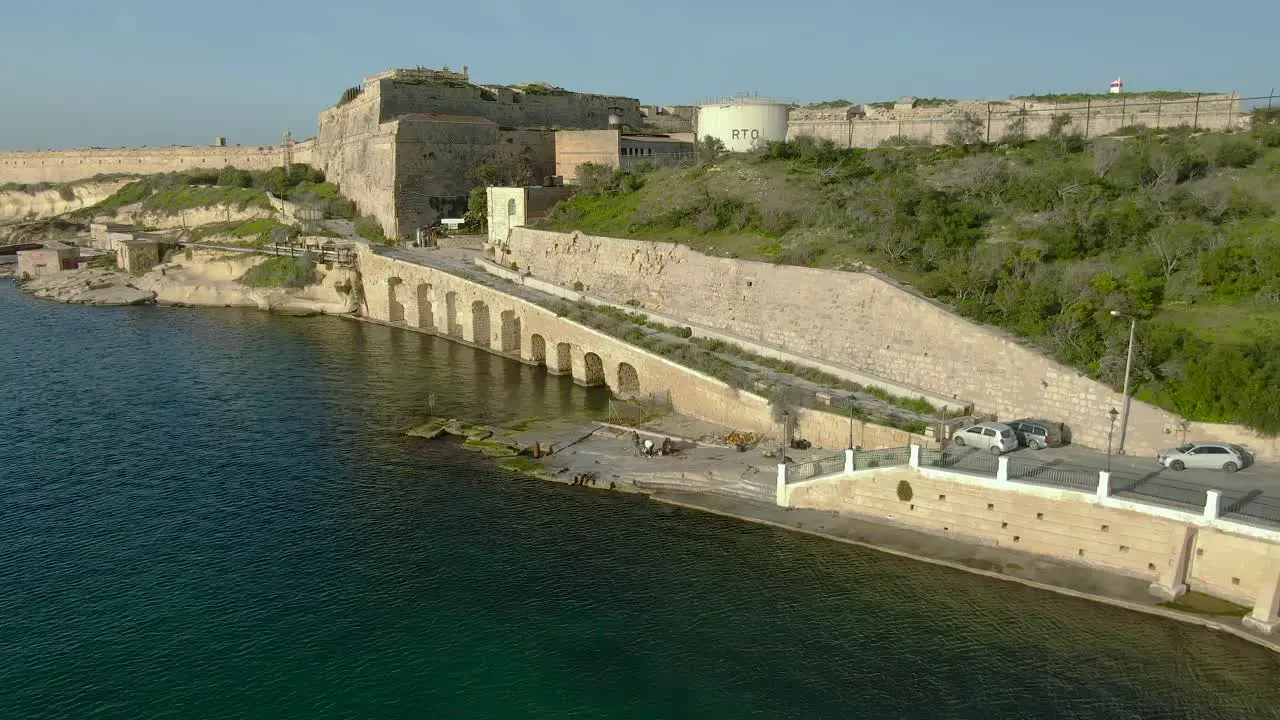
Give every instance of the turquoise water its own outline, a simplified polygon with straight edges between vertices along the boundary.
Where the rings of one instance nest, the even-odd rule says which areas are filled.
[[[662,506],[635,497],[519,479],[452,445],[397,434],[430,413],[486,420],[598,412],[606,399],[556,377],[433,338],[342,320],[281,318],[253,311],[61,306],[27,299],[5,282],[0,285],[0,419],[0,718],[983,718],[1276,718],[1280,664],[1275,655],[1223,635],[764,527]]]

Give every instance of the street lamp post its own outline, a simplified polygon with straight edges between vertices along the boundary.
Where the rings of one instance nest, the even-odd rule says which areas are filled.
[[[782,431],[780,439],[779,454],[779,463],[786,464],[786,459],[785,450],[787,446],[790,414],[787,410],[782,413]]]
[[[1110,315],[1118,317],[1126,317],[1131,320],[1125,372],[1122,409],[1118,447],[1118,454],[1124,455],[1127,426],[1130,409],[1130,393],[1132,368],[1134,356],[1136,325],[1136,317],[1112,309]]]
[[[1111,470],[1112,444],[1112,439],[1114,431],[1116,418],[1118,414],[1114,407],[1108,411],[1110,422],[1110,427],[1108,437],[1106,470],[1109,474]]]

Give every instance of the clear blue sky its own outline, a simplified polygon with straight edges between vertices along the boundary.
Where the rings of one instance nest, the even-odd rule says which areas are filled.
[[[1264,95],[1280,83],[1280,1],[1228,0],[1208,4],[1186,0],[1082,0],[1075,2],[912,0],[897,3],[856,0],[658,0],[620,5],[599,0],[470,0],[441,2],[233,0],[198,3],[185,0],[9,2],[0,14],[0,149],[211,143],[215,135],[243,144],[276,143],[286,127],[298,138],[314,135],[317,113],[363,77],[392,67],[469,65],[474,80],[491,83],[546,81],[572,89],[638,97],[645,103],[682,104],[747,91],[805,102],[837,98],[869,103],[905,95],[986,98],[1047,91],[1101,91],[1120,75],[1129,89],[1221,90]]]

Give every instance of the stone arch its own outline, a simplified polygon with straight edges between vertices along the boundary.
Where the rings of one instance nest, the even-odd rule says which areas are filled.
[[[617,373],[617,393],[619,396],[626,397],[637,395],[640,391],[640,385],[637,371],[633,365],[623,362],[618,364]]]
[[[518,353],[520,349],[521,339],[521,320],[516,314],[514,310],[505,310],[500,313],[500,351]]]
[[[461,330],[458,322],[457,301],[457,293],[454,291],[448,291],[445,298],[446,310],[446,325],[445,330],[446,334],[456,336],[461,336]]]
[[[398,289],[403,282],[401,278],[397,277],[390,277],[387,282],[388,314],[388,321],[395,323],[400,323],[404,322],[405,316],[405,309],[403,304],[398,297]]]
[[[603,362],[599,355],[593,352],[588,352],[584,355],[583,362],[584,375],[581,383],[588,386],[593,386],[605,384],[605,376]]]
[[[538,334],[533,334],[530,338],[530,349],[529,360],[535,364],[542,365],[546,365],[546,342],[542,335]]]
[[[558,373],[570,373],[572,368],[571,351],[571,347],[569,343],[561,342],[556,344],[556,349],[555,364],[548,369]]]
[[[419,283],[416,288],[416,294],[418,314],[418,327],[426,329],[434,329],[435,325],[434,321],[432,297],[432,285],[428,283]]]
[[[472,335],[471,342],[481,347],[490,347],[490,314],[488,304],[482,300],[474,300],[471,306],[471,319]]]

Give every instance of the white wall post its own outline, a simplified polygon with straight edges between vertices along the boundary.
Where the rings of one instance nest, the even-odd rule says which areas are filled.
[[[997,477],[996,475],[997,481],[1008,481],[1008,457],[1001,455],[998,459]]]
[[[1206,502],[1203,515],[1204,519],[1208,521],[1215,521],[1220,515],[1220,492],[1216,490],[1206,490]]]
[[[855,468],[855,450],[851,448],[845,449],[845,458],[844,471],[847,475],[853,473]]]
[[[920,466],[921,446],[912,443],[909,447],[910,451],[909,460],[909,466],[915,468],[919,468]]]
[[[1109,497],[1111,492],[1110,485],[1110,473],[1107,471],[1099,471],[1099,476],[1097,490],[1097,497],[1100,499],[1105,499]]]
[[[777,467],[776,492],[775,499],[776,505],[786,507],[787,503],[786,476],[786,467],[785,463],[779,463]]]

